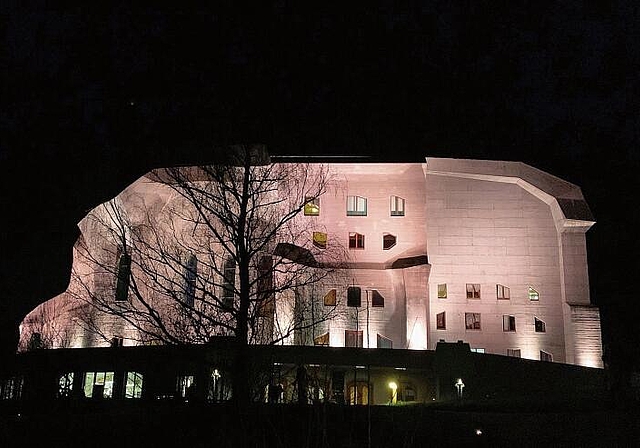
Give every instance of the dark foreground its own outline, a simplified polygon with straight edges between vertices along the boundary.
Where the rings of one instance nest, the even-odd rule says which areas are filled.
[[[54,408],[36,409],[18,414],[5,409],[0,421],[0,447],[67,447],[76,446],[97,447],[146,446],[225,447],[368,447],[479,446],[638,446],[640,442],[640,413],[638,409],[573,409],[500,412],[493,409],[478,409],[471,406],[457,406],[354,407],[331,405],[305,406],[281,405],[255,405],[240,415],[228,405],[202,405],[163,403],[111,407],[101,403],[77,403]]]

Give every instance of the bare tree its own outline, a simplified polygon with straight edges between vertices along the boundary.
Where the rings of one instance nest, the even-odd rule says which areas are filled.
[[[152,172],[142,190],[122,194],[90,214],[88,234],[95,235],[79,251],[85,268],[74,271],[74,293],[92,304],[84,325],[107,338],[114,335],[144,343],[206,343],[216,336],[234,336],[237,347],[233,372],[234,396],[241,402],[249,398],[246,345],[251,343],[274,344],[290,339],[295,332],[313,327],[335,315],[337,307],[319,307],[317,294],[310,294],[316,284],[339,283],[346,252],[338,243],[327,244],[326,235],[311,215],[316,214],[320,196],[332,185],[328,169],[321,165],[267,163],[257,146],[234,146],[229,163],[219,165],[163,169]]]
[[[54,300],[50,300],[41,304],[31,313],[25,319],[23,326],[25,333],[20,335],[19,351],[28,351],[41,349],[60,348],[65,348],[70,346],[72,341],[72,332],[64,316],[65,313],[63,308],[64,304]]]

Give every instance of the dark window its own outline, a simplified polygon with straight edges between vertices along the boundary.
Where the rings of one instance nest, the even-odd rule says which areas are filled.
[[[275,311],[275,306],[273,286],[273,261],[271,256],[263,256],[259,259],[258,268],[258,278],[257,282],[258,294],[258,315],[261,317],[270,317],[274,315]]]
[[[124,340],[123,338],[118,336],[114,336],[111,341],[111,347],[122,347],[123,345]]]
[[[324,297],[324,305],[327,306],[336,306],[336,298],[337,294],[336,293],[336,289],[330,289]]]
[[[347,216],[367,216],[367,198],[362,197],[358,196],[347,196]]]
[[[359,287],[348,287],[347,292],[347,305],[350,307],[360,307],[361,305],[361,288]]]
[[[546,332],[546,326],[545,322],[535,317],[534,316],[534,320],[535,332],[542,333]]]
[[[540,359],[541,361],[552,362],[553,360],[552,354],[548,353],[544,351],[540,350]]]
[[[509,315],[503,315],[503,331],[508,332],[515,332],[516,330],[516,321],[515,316]]]
[[[131,273],[131,257],[128,253],[124,252],[119,256],[117,271],[117,277],[116,292],[115,301],[126,301],[128,298],[129,281]]]
[[[521,350],[519,349],[507,349],[507,356],[511,357],[515,357],[520,358],[521,356]]]
[[[313,245],[318,248],[321,249],[326,249],[327,245],[327,234],[323,232],[315,232],[314,230],[313,235]]]
[[[396,245],[397,241],[397,240],[396,236],[388,233],[383,234],[383,250],[388,250],[392,248]]]
[[[352,249],[364,249],[364,235],[357,233],[349,233],[349,248]]]
[[[509,300],[510,298],[510,288],[507,287],[499,284],[496,285],[497,293],[497,299],[502,300]]]
[[[345,347],[362,347],[363,341],[363,330],[345,330]]]
[[[480,297],[480,284],[478,283],[467,283],[467,299],[479,299]]]
[[[372,290],[372,307],[384,307],[384,297],[376,290]]]
[[[320,198],[306,197],[305,200],[306,202],[304,208],[304,216],[319,216],[320,212]]]
[[[377,334],[377,348],[393,349],[393,344],[392,340],[379,334]]]
[[[445,312],[441,312],[436,315],[436,329],[441,330],[445,330],[446,328],[446,316]]]
[[[467,330],[481,330],[481,314],[479,313],[465,313],[465,326]]]

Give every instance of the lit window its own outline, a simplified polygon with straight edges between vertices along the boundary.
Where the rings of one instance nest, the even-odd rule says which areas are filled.
[[[112,398],[113,388],[113,383],[114,371],[109,372],[86,372],[84,379],[84,397],[97,399],[106,398]]]
[[[516,321],[515,316],[509,315],[503,315],[503,331],[506,332],[515,332],[516,330]]]
[[[190,254],[188,258],[186,263],[184,277],[185,275],[184,295],[183,299],[186,306],[189,307],[193,307],[196,293],[197,271],[197,258],[194,254]]]
[[[314,339],[314,345],[323,346],[329,346],[330,338],[329,336],[329,332],[327,332],[315,338]]]
[[[1,388],[0,395],[0,399],[5,400],[15,400],[20,399],[22,395],[23,383],[23,377],[10,377],[5,380],[0,384]]]
[[[337,294],[336,293],[336,289],[330,289],[324,297],[324,305],[327,306],[336,306],[336,298]]]
[[[176,386],[176,391],[180,397],[184,398],[188,398],[193,393],[195,386],[194,375],[181,375],[177,377]]]
[[[362,347],[363,339],[363,330],[345,330],[345,347]]]
[[[228,257],[225,261],[224,265],[223,276],[222,301],[224,306],[228,308],[232,308],[234,303],[235,289],[236,266],[235,262],[232,257]]]
[[[481,314],[479,313],[465,313],[465,328],[468,330],[481,330]]]
[[[546,326],[545,322],[535,317],[534,318],[534,322],[535,332],[539,333],[543,333],[546,332]]]
[[[480,284],[466,284],[466,295],[467,299],[480,299]]]
[[[521,356],[521,350],[519,349],[507,349],[506,352],[508,357],[513,357],[520,358]]]
[[[392,340],[380,334],[377,334],[377,348],[391,349],[393,348],[393,344]]]
[[[367,198],[362,197],[358,196],[347,196],[347,216],[367,216]]]
[[[306,216],[319,216],[320,212],[320,198],[307,197],[306,199],[305,197],[304,214]]]
[[[405,199],[397,196],[390,196],[390,216],[405,216]]]
[[[131,257],[128,253],[124,252],[119,255],[118,262],[116,284],[116,289],[115,300],[120,302],[125,301],[128,299],[129,282],[131,273]]]
[[[497,291],[497,299],[502,300],[509,300],[510,298],[510,288],[499,284],[496,285]]]
[[[372,307],[384,307],[384,297],[376,290],[372,290]]]
[[[470,348],[470,352],[477,353],[485,354],[485,348]]]
[[[437,294],[438,298],[447,298],[447,285],[445,284],[438,284],[438,292]]]
[[[349,248],[352,249],[364,249],[364,235],[357,233],[349,233]]]
[[[358,381],[357,383],[350,383],[348,387],[349,399],[349,405],[368,405],[369,387],[367,383],[362,381]]]
[[[142,394],[143,375],[137,372],[127,372],[127,380],[125,388],[125,398],[132,399],[130,398],[136,399],[141,398]]]
[[[347,292],[347,306],[352,307],[360,307],[361,305],[361,288],[359,287],[348,287]]]
[[[538,301],[539,299],[539,294],[534,288],[530,287],[528,287],[528,292],[529,300],[532,301]]]
[[[552,362],[553,360],[552,354],[549,353],[542,350],[540,350],[540,359],[541,361]]]
[[[327,245],[327,234],[323,232],[315,232],[314,230],[313,235],[313,245],[318,248],[321,249],[326,249]]]
[[[436,329],[441,330],[445,330],[446,328],[446,316],[445,312],[441,312],[436,315]]]
[[[64,374],[59,377],[58,384],[58,398],[70,398],[72,393],[73,389],[74,372],[69,372]]]
[[[388,233],[384,233],[383,236],[383,250],[388,250],[392,248],[396,245],[397,240],[396,236]]]

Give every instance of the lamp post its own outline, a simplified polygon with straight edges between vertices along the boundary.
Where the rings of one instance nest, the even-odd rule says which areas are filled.
[[[398,387],[396,382],[392,381],[391,380],[388,384],[388,385],[391,390],[392,394],[390,402],[390,404],[396,404],[397,402],[397,389]]]

